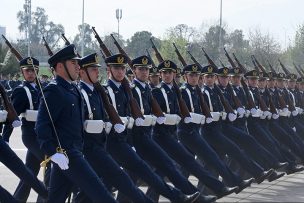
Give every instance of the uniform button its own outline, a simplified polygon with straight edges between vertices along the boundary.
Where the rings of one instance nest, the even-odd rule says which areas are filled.
[[[116,106],[120,107],[120,105],[118,105]]]
[[[75,104],[72,104],[73,107]]]

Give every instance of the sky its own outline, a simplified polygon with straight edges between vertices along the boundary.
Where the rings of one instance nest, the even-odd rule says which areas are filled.
[[[92,26],[95,26],[98,33],[101,36],[117,31],[118,22],[115,16],[115,11],[117,8],[122,9],[122,18],[120,22],[120,34],[126,39],[130,38],[136,31],[150,31],[154,36],[162,38],[165,34],[167,29],[175,26],[179,24],[185,24],[199,29],[204,24],[212,24],[219,23],[220,9],[220,0],[118,0],[84,0],[84,21]],[[280,43],[283,48],[287,46],[293,39],[298,26],[304,23],[303,12],[304,4],[304,0],[222,0],[223,5],[222,10],[222,14],[223,22],[228,25],[228,30],[242,29],[247,39],[250,30],[260,29],[264,33],[269,33]],[[60,23],[65,27],[65,32],[66,36],[75,36],[78,32],[78,27],[82,21],[82,6],[83,0],[32,0],[32,11],[37,7],[43,7],[50,20],[57,24]],[[18,11],[23,9],[24,0],[2,0],[0,11],[0,26],[6,27],[7,37],[12,40],[22,37],[18,30],[18,21],[16,16]]]

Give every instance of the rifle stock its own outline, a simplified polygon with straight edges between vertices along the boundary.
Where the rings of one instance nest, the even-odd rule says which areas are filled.
[[[241,83],[246,95],[248,104],[247,105],[247,109],[257,108],[256,107],[256,106],[252,96],[251,95],[247,84],[246,83],[242,77],[241,82]]]
[[[106,56],[102,58],[109,57],[112,55],[108,48],[106,46],[101,39],[99,35],[95,29],[96,28],[92,26],[92,30],[95,37],[98,42],[101,49],[101,52],[105,53],[101,55]]]
[[[222,104],[223,105],[226,112],[227,113],[234,113],[234,111],[231,106],[228,102],[226,98],[224,96],[221,89],[215,84],[214,83],[214,88],[215,90],[218,94],[220,98],[220,100]]]
[[[178,101],[178,105],[180,110],[180,113],[182,118],[189,117],[190,117],[190,113],[185,101],[184,100],[182,97],[181,92],[175,80],[173,80],[173,86],[177,94]]]
[[[48,44],[44,36],[42,37],[44,38],[42,38],[44,42],[45,43],[43,43],[47,50],[49,56],[52,56],[53,54],[53,53]]]
[[[2,97],[4,104],[4,106],[7,112],[8,112],[7,119],[10,123],[11,123],[16,120],[19,120],[18,116],[16,112],[7,95],[5,89],[1,83],[0,86],[0,94]]]
[[[15,56],[18,61],[22,60],[23,58],[20,53],[16,50],[6,38],[3,34],[2,36],[6,44],[9,48],[10,50]]]
[[[210,110],[204,99],[204,98],[203,94],[201,90],[197,85],[196,87],[196,91],[199,97],[200,101],[200,106],[203,113],[206,117],[207,118],[212,118],[210,111]]]

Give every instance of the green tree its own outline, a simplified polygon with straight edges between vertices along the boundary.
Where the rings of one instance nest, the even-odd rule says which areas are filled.
[[[91,27],[89,24],[85,23],[84,24],[84,55],[87,55],[97,51],[98,46],[95,40],[94,42],[93,40]],[[82,39],[81,32],[82,34],[82,25],[79,25],[78,28],[79,32],[75,37],[73,41],[73,43],[77,46],[79,53],[81,49]]]
[[[130,57],[132,58],[137,57],[142,55],[146,55],[146,49],[150,48],[151,46],[150,38],[152,37],[152,33],[151,33],[147,31],[139,31],[141,32],[137,32],[127,41],[127,45],[126,50]]]

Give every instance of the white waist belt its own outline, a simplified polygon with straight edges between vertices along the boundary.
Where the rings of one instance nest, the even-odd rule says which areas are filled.
[[[125,127],[129,128],[127,129],[132,129],[134,124],[134,119],[131,117],[120,117]]]
[[[156,123],[156,117],[152,115],[144,115],[144,121],[142,125],[143,126],[154,126]]]
[[[180,122],[181,118],[179,115],[175,114],[165,114],[165,120],[164,124],[167,125],[176,125]]]
[[[21,117],[23,117],[28,121],[35,122],[37,121],[38,111],[39,110],[31,110],[27,109],[25,113],[21,113]]]
[[[0,110],[0,122],[5,122],[7,118],[8,112],[5,110]]]
[[[204,124],[205,122],[205,116],[200,114],[190,112],[190,115],[192,119],[192,123],[199,124]]]
[[[221,114],[222,120],[226,120],[227,116],[227,113],[225,112],[221,112]]]
[[[213,119],[213,121],[219,121],[220,117],[221,117],[221,113],[219,112],[210,112]]]
[[[105,125],[103,121],[104,120],[85,120],[84,125],[84,130],[88,133],[93,133],[97,134],[98,133],[102,133],[103,129],[104,129]]]
[[[256,110],[258,111],[254,114],[252,114],[252,117],[257,118],[259,118],[262,114],[263,116],[263,111],[262,111],[259,109]]]

